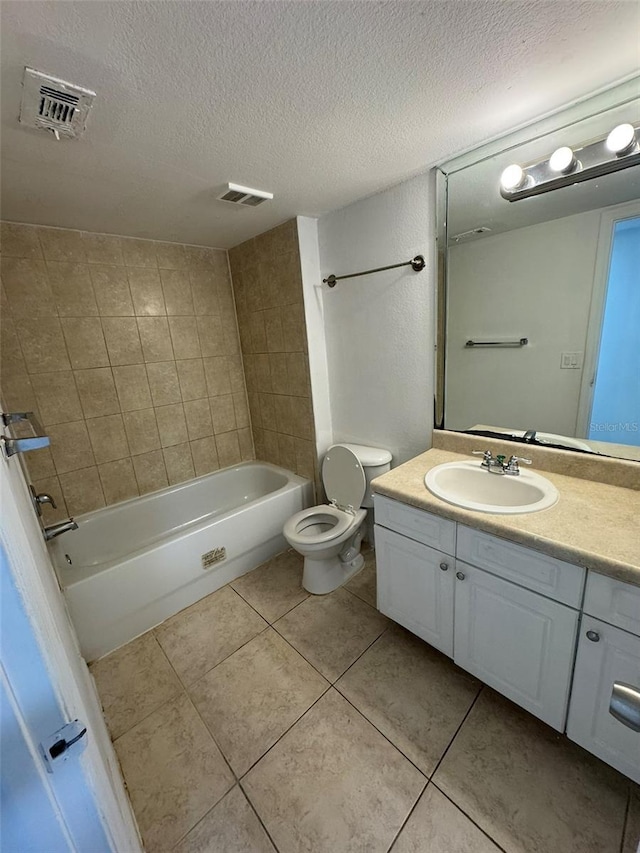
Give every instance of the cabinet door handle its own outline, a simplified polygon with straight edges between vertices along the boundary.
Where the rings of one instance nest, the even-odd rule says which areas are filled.
[[[614,682],[612,692],[609,708],[609,713],[617,720],[636,732],[640,732],[640,690],[631,685],[620,682]]]
[[[457,579],[462,581],[463,580],[465,579],[465,574],[461,572],[457,572],[456,575]]]
[[[600,638],[599,632],[591,630],[586,631],[586,636],[590,641],[595,642],[599,642]]]
[[[449,567],[447,563],[445,562],[441,562],[440,565],[440,569],[443,571],[447,571]]]

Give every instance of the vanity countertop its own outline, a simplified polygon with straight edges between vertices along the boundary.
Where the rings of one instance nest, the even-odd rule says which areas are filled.
[[[469,510],[444,502],[428,491],[424,481],[425,474],[432,468],[443,463],[468,461],[470,456],[441,449],[431,449],[377,478],[372,483],[373,491],[432,513],[518,543],[557,558],[633,584],[640,585],[640,491],[546,471],[543,475],[557,487],[560,496],[558,502],[551,508],[535,513],[512,515],[483,513]]]

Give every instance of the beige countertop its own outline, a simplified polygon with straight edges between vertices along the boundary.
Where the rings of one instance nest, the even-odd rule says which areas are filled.
[[[556,486],[560,497],[555,506],[536,513],[512,515],[482,513],[465,509],[445,502],[429,492],[424,483],[425,474],[432,468],[442,463],[469,460],[469,456],[442,449],[431,449],[374,480],[373,491],[413,506],[529,547],[544,553],[629,583],[640,585],[640,491],[544,470],[544,476]]]

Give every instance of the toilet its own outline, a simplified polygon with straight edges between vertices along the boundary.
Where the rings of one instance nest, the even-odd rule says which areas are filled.
[[[329,448],[322,464],[322,479],[329,504],[316,506],[298,512],[286,522],[283,531],[286,541],[305,558],[302,585],[309,593],[326,594],[340,587],[361,569],[364,564],[360,549],[367,519],[367,510],[373,507],[370,481],[389,470],[392,456],[387,450],[355,444],[335,444]]]

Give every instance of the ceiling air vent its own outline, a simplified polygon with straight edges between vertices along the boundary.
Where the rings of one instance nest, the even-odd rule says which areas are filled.
[[[25,66],[20,122],[26,126],[44,129],[54,133],[58,139],[62,136],[69,138],[78,138],[84,133],[87,118],[95,97],[95,92],[67,82]]]
[[[273,194],[263,191],[249,188],[232,183],[227,183],[225,191],[217,197],[223,201],[253,207],[257,206],[268,200],[273,200]]]

